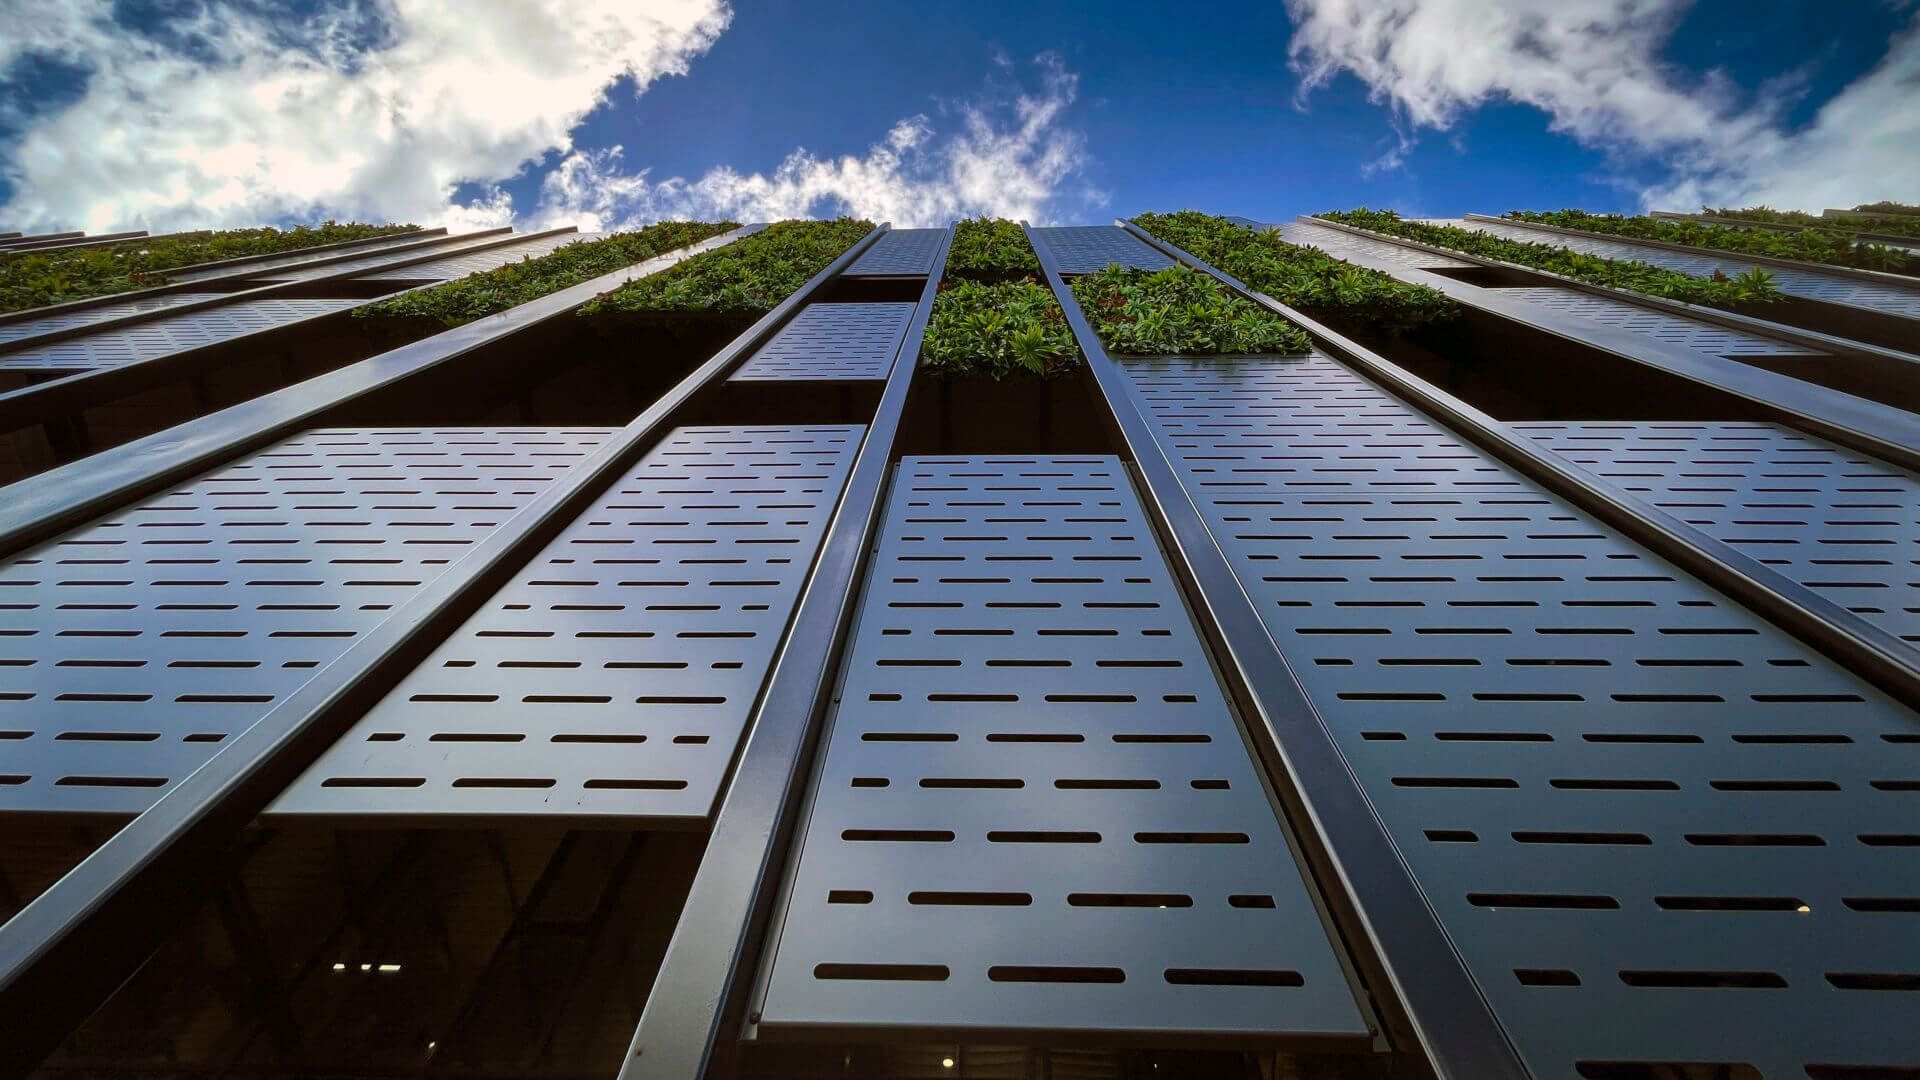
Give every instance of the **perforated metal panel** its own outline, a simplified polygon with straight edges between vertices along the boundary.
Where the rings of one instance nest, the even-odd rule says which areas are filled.
[[[1629,490],[1647,494],[1655,504],[1908,641],[1920,646],[1920,476],[1798,432],[1767,423],[1532,424],[1514,427]]]
[[[891,229],[853,263],[845,273],[850,276],[924,276],[932,273],[932,262],[945,229]]]
[[[728,380],[738,382],[780,380],[885,380],[891,371],[916,305],[904,302],[871,303],[813,303],[804,308]]]
[[[387,249],[377,250],[364,256],[326,265],[289,267],[286,271],[262,275],[277,281],[303,281],[349,273],[356,270],[378,272],[398,261],[425,258],[438,250],[443,260],[458,257],[476,248],[508,241],[508,235],[498,233],[487,235],[472,234],[448,239],[443,244],[403,251]],[[412,273],[414,267],[392,267],[397,277],[409,280],[421,280]],[[568,234],[570,239],[577,238],[579,234]],[[414,266],[428,265],[422,261]]]
[[[1282,239],[1292,244],[1315,247],[1337,258],[1353,261],[1358,257],[1367,264],[1383,263],[1406,269],[1464,268],[1476,265],[1465,261],[1405,247],[1317,225],[1295,221],[1279,225]]]
[[[211,293],[176,293],[167,295],[119,302],[16,322],[0,324],[0,342],[9,342],[48,333],[84,326],[143,312],[163,309],[214,298],[221,294]]]
[[[419,233],[404,233],[381,238],[343,252],[336,247],[328,246],[303,250],[261,259],[238,266],[209,266],[198,270],[184,269],[167,272],[170,281],[189,282],[223,277],[252,278],[265,276],[274,271],[300,266],[356,252],[371,253],[405,244],[416,243],[430,238]]]
[[[466,429],[353,431],[325,429],[300,435],[28,551],[0,566],[0,810],[139,812],[344,650],[606,437],[604,430]]]
[[[1134,379],[1187,486],[1486,995],[1538,1076],[1610,1076],[1600,1062],[1748,1064],[1771,1076],[1801,1075],[1807,1065],[1920,1065],[1912,988],[1920,971],[1920,719],[1756,617],[1507,470],[1322,355],[1293,360],[1151,361],[1133,365]]]
[[[352,299],[284,299],[262,298],[179,314],[0,355],[0,371],[70,371],[109,367],[148,360],[176,352],[208,346],[240,336],[351,308],[365,301]]]
[[[907,458],[899,468],[845,671],[760,1023],[762,1033],[832,1030],[850,1037],[965,1027],[970,1042],[997,1032],[1109,1032],[1137,1044],[1179,1035],[1361,1037],[1366,1029],[1245,746],[1120,463],[1112,457]]]
[[[372,281],[448,280],[483,272],[545,255],[565,245],[597,239],[599,234],[572,232],[531,239],[502,247],[415,264],[388,271],[363,275],[355,280]]]
[[[442,815],[701,820],[707,816],[857,450],[863,428],[835,427],[682,428],[674,432],[376,706],[271,807],[269,815],[430,817]]]
[[[1055,254],[1062,274],[1080,274],[1098,271],[1113,263],[1140,269],[1159,270],[1174,266],[1172,260],[1118,226],[1074,226],[1035,229]]]
[[[1705,256],[1642,245],[1624,240],[1603,240],[1470,219],[1440,219],[1433,223],[1477,230],[1520,241],[1547,244],[1611,258],[1633,260],[1698,276],[1710,276],[1717,271],[1732,276],[1744,273],[1758,265],[1735,254]],[[1870,309],[1886,314],[1920,319],[1920,283],[1911,289],[1800,269],[1766,265],[1760,267],[1769,274],[1782,294]]]
[[[1660,341],[1723,356],[1776,355],[1825,355],[1822,351],[1646,308],[1622,300],[1590,294],[1562,286],[1502,288],[1499,295],[1532,303],[1556,312],[1649,336]]]

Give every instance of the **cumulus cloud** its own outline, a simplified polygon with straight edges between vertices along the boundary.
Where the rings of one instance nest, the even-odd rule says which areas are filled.
[[[549,152],[571,150],[570,132],[624,77],[640,88],[665,75],[682,72],[712,45],[731,19],[727,0],[361,0],[332,4],[314,16],[293,19],[278,5],[226,0],[171,6],[163,26],[142,33],[115,23],[115,0],[0,0],[0,74],[30,55],[81,68],[88,74],[79,100],[43,116],[17,117],[4,174],[14,193],[0,215],[14,227],[177,229],[329,214],[459,225],[499,224],[513,212],[509,199],[495,186],[462,204],[453,197],[462,184],[503,180]]]
[[[1844,205],[1892,196],[1920,188],[1920,114],[1910,104],[1920,96],[1920,19],[1893,38],[1882,62],[1823,106],[1810,126],[1789,131],[1777,113],[1778,94],[1763,93],[1750,102],[1719,74],[1685,74],[1659,57],[1690,0],[1286,0],[1295,30],[1288,52],[1305,94],[1346,72],[1360,79],[1374,100],[1391,107],[1402,142],[1376,166],[1393,167],[1420,129],[1448,130],[1467,110],[1502,99],[1545,111],[1554,130],[1638,160],[1666,165],[1670,177],[1641,194],[1649,205],[1768,202],[1781,206]]]
[[[1002,75],[980,96],[951,104],[945,111],[958,125],[947,134],[925,113],[903,118],[862,154],[823,158],[803,148],[795,150],[769,174],[740,172],[723,165],[694,180],[676,177],[654,181],[646,170],[626,171],[622,147],[574,151],[544,178],[537,219],[542,225],[575,224],[584,229],[616,228],[661,218],[712,217],[761,220],[843,213],[906,226],[940,225],[959,217],[983,214],[1042,222],[1062,200],[1086,205],[1103,201],[1099,193],[1083,186],[1061,190],[1082,175],[1088,160],[1082,135],[1066,121],[1077,94],[1077,79],[1055,55],[1036,57],[1037,87],[1011,85],[1012,64],[999,60]]]

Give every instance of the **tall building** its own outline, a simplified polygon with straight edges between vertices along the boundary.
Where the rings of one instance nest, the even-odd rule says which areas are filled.
[[[1889,270],[1795,261],[1533,220],[1236,219],[1149,215],[1105,226],[867,229],[859,223],[688,226],[598,264],[567,234],[391,232],[184,267],[0,319],[0,898],[0,1074],[52,1076],[975,1078],[1317,1077],[1884,1078],[1920,1076],[1920,244],[1883,236]],[[125,240],[0,236],[0,260]]]

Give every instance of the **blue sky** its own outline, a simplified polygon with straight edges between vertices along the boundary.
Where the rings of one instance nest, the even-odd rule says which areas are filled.
[[[1312,0],[1230,5],[1055,2],[925,5],[779,0],[555,0],[546,7],[481,0],[72,0],[0,0],[0,24],[24,28],[0,52],[0,227],[176,227],[354,215],[466,224],[569,222],[606,229],[665,215],[762,217],[847,210],[912,222],[985,212],[1071,222],[1189,206],[1268,219],[1364,203],[1426,214],[1570,206],[1615,210],[1721,201],[1801,206],[1920,196],[1920,7],[1909,0],[1812,3],[1661,0]]]

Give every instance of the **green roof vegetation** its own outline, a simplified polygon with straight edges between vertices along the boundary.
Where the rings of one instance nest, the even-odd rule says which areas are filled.
[[[1284,242],[1277,230],[1257,230],[1214,215],[1189,210],[1166,214],[1144,213],[1131,220],[1150,234],[1235,277],[1250,288],[1314,316],[1360,318],[1383,330],[1409,329],[1455,317],[1460,309],[1445,294],[1429,287],[1401,282],[1383,273],[1341,261],[1317,249]]]
[[[455,327],[696,243],[738,227],[735,222],[660,222],[635,231],[569,243],[542,256],[529,258],[429,288],[415,290],[355,309],[355,317],[427,317]]]
[[[1018,223],[1004,219],[982,218],[962,220],[955,225],[946,263],[946,274],[959,277],[1039,274],[1041,268],[1024,230]]]
[[[294,251],[324,245],[417,231],[415,225],[379,225],[328,222],[315,226],[300,226],[286,230],[270,228],[225,230],[136,239],[99,247],[0,253],[0,312],[10,312],[167,284],[167,271],[213,261]]]
[[[1920,216],[1896,214],[1884,217],[1846,217],[1832,218],[1796,211],[1782,211],[1763,206],[1746,208],[1702,208],[1702,212],[1720,217],[1783,225],[1792,225],[1838,233],[1878,233],[1920,238]]]
[[[1691,221],[1632,216],[1594,214],[1576,209],[1549,212],[1511,211],[1505,217],[1518,221],[1728,252],[1847,267],[1900,272],[1908,270],[1910,259],[1903,249],[1861,242],[1839,231],[1809,228],[1793,233],[1751,229]]]
[[[1920,215],[1920,205],[1908,204],[1884,200],[1873,203],[1857,205],[1853,209],[1858,212],[1913,215]]]
[[[984,282],[961,281],[944,283],[936,297],[922,344],[923,367],[931,373],[946,377],[979,376],[997,380],[1026,377],[1048,378],[1068,375],[1081,364],[1078,348],[1062,309],[1050,289],[1032,281]]]
[[[1636,261],[1612,259],[1576,252],[1554,244],[1517,241],[1485,232],[1404,220],[1394,212],[1362,209],[1320,214],[1326,220],[1412,240],[1472,255],[1534,268],[1600,286],[1623,289],[1675,300],[1728,308],[1781,300],[1771,276],[1758,267],[1737,277],[1698,277]]]
[[[1181,265],[1152,273],[1115,264],[1072,281],[1072,292],[1107,349],[1112,353],[1179,355],[1307,353],[1312,339],[1296,325],[1230,292],[1214,278]]]
[[[630,283],[594,298],[579,310],[581,315],[616,312],[742,313],[756,315],[770,311],[875,228],[871,221],[842,218],[830,221],[783,221],[714,251],[704,253],[663,272]]]

